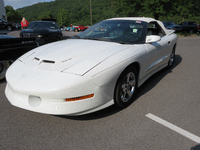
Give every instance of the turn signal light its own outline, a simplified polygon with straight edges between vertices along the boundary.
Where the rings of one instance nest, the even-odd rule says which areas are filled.
[[[87,95],[78,97],[70,98],[66,98],[65,101],[74,101],[86,99],[94,97],[94,94],[89,94],[91,95]]]

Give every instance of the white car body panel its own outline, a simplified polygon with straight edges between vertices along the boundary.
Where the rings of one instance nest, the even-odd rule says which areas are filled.
[[[18,107],[32,111],[49,114],[62,115],[79,115],[93,112],[104,108],[114,104],[114,92],[117,81],[120,75],[124,70],[128,66],[134,63],[138,63],[140,67],[138,82],[138,86],[140,86],[153,74],[159,70],[167,66],[171,52],[177,41],[177,36],[167,31],[161,22],[150,18],[116,18],[122,20],[132,19],[135,20],[140,20],[148,22],[155,21],[162,27],[166,34],[160,41],[146,44],[122,44],[111,42],[99,41],[95,40],[71,39],[56,42],[39,47],[23,55],[11,65],[6,74],[7,84],[5,92],[7,97],[11,104]],[[94,94],[94,97],[82,100],[65,102],[65,98],[72,98],[87,95]]]

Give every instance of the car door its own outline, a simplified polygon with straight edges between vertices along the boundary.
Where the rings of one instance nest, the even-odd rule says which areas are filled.
[[[147,44],[146,45],[146,46],[148,50],[149,55],[148,56],[148,64],[146,69],[145,72],[146,75],[152,74],[159,70],[162,66],[166,63],[168,54],[169,53],[168,48],[168,47],[171,43],[171,42],[166,35],[166,33],[164,31],[157,22],[153,21],[155,22],[150,22],[148,26],[148,31],[147,35],[156,35],[161,37],[161,39],[160,41]]]

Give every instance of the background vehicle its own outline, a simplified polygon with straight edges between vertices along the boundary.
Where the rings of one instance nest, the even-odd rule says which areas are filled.
[[[21,29],[21,23],[15,23],[15,28],[17,29]]]
[[[78,26],[74,26],[70,27],[66,27],[65,30],[68,31],[75,31],[76,28],[78,28]]]
[[[14,23],[4,21],[6,20],[0,19],[0,28],[3,29],[8,29],[6,30],[11,31],[15,28],[16,28],[16,24]]]
[[[36,41],[36,38],[16,38],[12,36],[9,36],[4,34],[0,34],[0,80],[4,78],[5,76],[6,71],[12,62],[16,60],[19,57],[30,50],[37,47],[38,45]]]
[[[175,25],[173,22],[169,21],[163,21],[162,23],[164,24],[165,28],[170,29],[176,30],[174,31],[176,32],[180,32],[182,29],[183,28],[179,25]]]
[[[199,32],[200,31],[200,27],[199,26],[196,22],[192,21],[187,21],[183,22],[179,24],[182,28],[182,32],[195,33]]]
[[[20,37],[35,37],[40,46],[41,45],[56,41],[64,39],[63,38],[62,31],[61,31],[56,22],[52,21],[34,21],[30,23],[27,29],[23,29],[20,33]]]
[[[74,31],[77,32],[86,30],[88,27],[89,26],[80,25],[77,27],[75,27]]]

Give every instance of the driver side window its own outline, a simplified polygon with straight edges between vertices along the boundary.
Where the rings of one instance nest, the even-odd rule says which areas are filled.
[[[151,22],[148,24],[148,28],[147,35],[157,35],[161,37],[165,36],[165,32],[163,30],[157,22]]]

